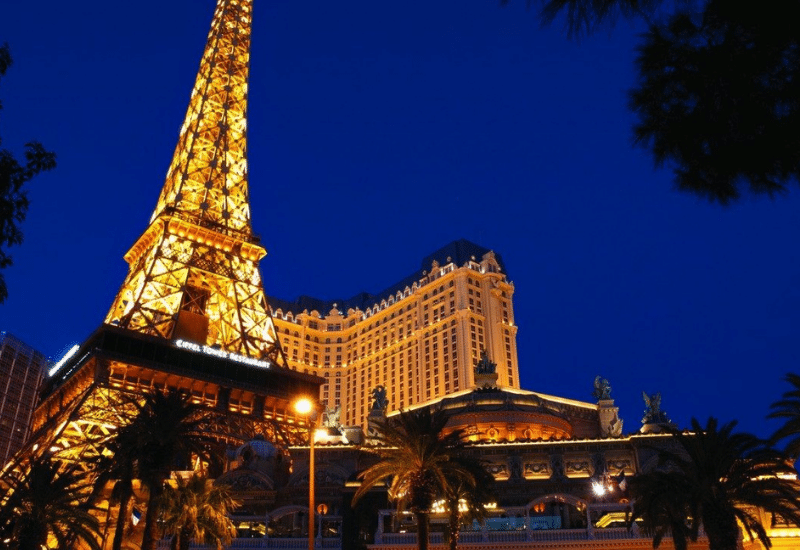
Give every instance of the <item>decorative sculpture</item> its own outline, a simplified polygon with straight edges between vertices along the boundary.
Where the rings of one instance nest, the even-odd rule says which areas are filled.
[[[594,386],[593,395],[598,401],[599,409],[598,409],[601,433],[603,437],[619,437],[622,433],[623,421],[618,417],[619,408],[614,406],[614,402],[611,397],[611,387],[607,379],[605,379],[598,375],[594,381]]]
[[[372,391],[373,403],[372,407],[372,411],[385,412],[388,407],[389,402],[386,395],[387,395],[386,388],[382,385],[377,385]]]
[[[642,392],[643,399],[646,405],[645,415],[642,420],[642,424],[669,424],[670,421],[667,415],[661,408],[661,394],[658,392],[650,396],[646,392]]]
[[[612,389],[607,379],[602,378],[598,375],[595,379],[594,384],[594,388],[593,395],[596,399],[601,400],[606,400],[611,399],[611,391]]]
[[[622,420],[618,418],[617,411],[614,411],[613,417],[609,421],[605,429],[605,436],[610,437],[618,437],[622,435],[622,430],[623,424]]]
[[[341,410],[341,405],[336,405],[336,407],[332,409],[326,406],[323,415],[323,426],[327,428],[341,428],[340,418]]]
[[[496,364],[490,360],[487,353],[484,348],[481,352],[480,360],[478,362],[475,367],[475,374],[495,374],[496,370]]]

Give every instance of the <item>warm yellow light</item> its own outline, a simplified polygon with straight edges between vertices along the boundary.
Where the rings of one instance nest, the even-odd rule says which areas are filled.
[[[599,497],[605,495],[607,491],[606,487],[603,483],[598,481],[594,481],[593,483],[592,481],[592,489],[595,495]]]
[[[447,504],[445,500],[438,500],[433,503],[431,507],[431,512],[435,514],[439,514],[447,512],[448,510]],[[459,499],[458,504],[458,509],[462,514],[467,512],[469,509],[468,505],[465,499]],[[493,510],[497,508],[496,502],[483,504],[483,508],[486,510]]]
[[[781,527],[776,527],[778,528],[773,528],[768,531],[769,538],[800,538],[800,529],[788,527],[785,528]]]
[[[600,528],[606,528],[615,522],[619,523],[623,523],[628,521],[628,514],[623,511],[618,511],[616,512],[610,512],[605,514],[595,525],[595,527]]]
[[[302,415],[308,415],[314,408],[312,401],[309,399],[304,397],[297,400],[294,404],[294,408],[296,412]]]

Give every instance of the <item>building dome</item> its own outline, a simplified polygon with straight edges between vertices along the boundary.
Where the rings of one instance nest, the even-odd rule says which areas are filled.
[[[237,449],[236,454],[237,458],[242,458],[246,462],[253,459],[266,459],[275,457],[278,453],[277,449],[270,443],[265,440],[262,436],[257,436]]]
[[[591,437],[597,437],[597,405],[572,401],[525,391],[494,388],[473,390],[441,399],[438,406],[447,410],[449,418],[447,429],[453,430],[462,429],[471,441],[557,440]]]

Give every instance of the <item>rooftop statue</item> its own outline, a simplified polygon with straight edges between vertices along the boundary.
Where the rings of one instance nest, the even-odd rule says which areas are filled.
[[[594,383],[594,387],[593,396],[598,400],[607,400],[611,399],[611,391],[612,389],[607,379],[603,379],[598,375],[595,379]]]
[[[642,420],[642,424],[669,424],[670,421],[667,415],[661,408],[661,394],[658,392],[650,396],[645,392],[641,392],[646,405],[645,415]]]
[[[329,428],[341,428],[340,418],[341,410],[341,405],[336,405],[336,407],[332,409],[326,406],[323,415],[323,426]]]
[[[384,412],[388,407],[389,402],[387,398],[387,394],[386,389],[383,385],[377,385],[372,391],[373,402],[372,409],[373,411],[377,411]]]
[[[496,371],[496,364],[490,360],[487,353],[484,348],[481,352],[481,356],[478,362],[475,367],[475,374],[494,374]]]

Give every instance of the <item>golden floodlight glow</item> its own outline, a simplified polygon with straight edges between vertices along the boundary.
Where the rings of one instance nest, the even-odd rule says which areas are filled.
[[[312,401],[308,398],[304,397],[297,400],[294,404],[294,408],[296,412],[302,415],[308,415],[312,411],[314,407]]]
[[[129,265],[129,273],[105,319],[106,324],[169,340],[184,338],[198,343],[204,350],[223,350],[234,356],[283,364],[283,358],[269,311],[256,262],[266,255],[251,229],[247,169],[246,136],[247,81],[249,74],[252,0],[218,0],[212,24],[173,157],[149,226],[124,257]]]

